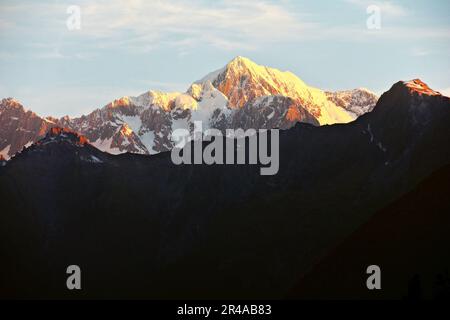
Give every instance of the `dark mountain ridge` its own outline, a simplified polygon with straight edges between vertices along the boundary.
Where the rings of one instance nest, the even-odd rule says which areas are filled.
[[[372,216],[369,221],[331,251],[300,280],[290,293],[289,298],[328,299],[406,299],[410,300],[425,299],[448,299],[450,295],[450,252],[447,247],[450,242],[450,202],[448,198],[448,190],[450,190],[450,164],[432,174],[411,191],[402,196]],[[368,291],[364,283],[368,276],[365,272],[365,267],[375,263],[381,268],[381,290]]]
[[[173,165],[168,152],[151,157],[129,154],[115,156],[101,152],[87,144],[59,143],[39,143],[25,150],[0,169],[0,195],[4,209],[0,217],[1,251],[3,286],[0,296],[21,297],[192,298],[282,298],[300,277],[326,252],[369,219],[372,214],[409,190],[434,171],[450,162],[450,102],[448,97],[420,93],[399,82],[381,97],[373,111],[348,124],[317,127],[300,123],[291,129],[280,132],[280,170],[276,176],[260,176],[258,166],[240,165]],[[65,287],[65,268],[71,264],[81,265],[85,290],[79,293],[68,292]]]

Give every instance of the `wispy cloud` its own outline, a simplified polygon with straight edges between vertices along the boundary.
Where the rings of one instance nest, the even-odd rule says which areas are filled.
[[[299,35],[310,26],[302,22],[284,7],[273,3],[258,1],[240,1],[228,0],[215,3],[200,1],[132,1],[115,0],[111,1],[100,1],[94,4],[90,4],[83,8],[83,30],[88,35],[114,40],[116,36],[125,30],[133,36],[124,44],[140,46],[144,44],[166,43],[187,50],[190,46],[207,45],[227,50],[256,48],[261,41],[269,43],[291,40],[293,35]]]
[[[450,40],[450,28],[444,26],[442,27],[417,27],[392,25],[390,26],[384,26],[380,29],[374,30],[370,30],[359,25],[349,25],[345,26],[337,26],[317,31],[317,34],[321,34],[320,39],[334,39],[339,38],[351,42],[365,42],[370,41],[371,43],[374,39],[383,40],[412,40],[416,41],[421,40],[429,40],[433,39],[446,41]]]
[[[151,1],[137,0],[107,0],[88,1],[84,0],[77,2],[81,9],[81,31],[67,31],[65,20],[68,16],[66,9],[70,3],[53,5],[31,2],[19,5],[13,4],[1,5],[0,22],[10,28],[16,27],[25,32],[38,32],[41,39],[45,42],[43,35],[48,34],[57,35],[53,42],[64,43],[81,43],[85,47],[121,50],[136,53],[147,53],[164,46],[175,49],[180,56],[188,54],[192,49],[200,46],[216,48],[227,51],[246,50],[257,50],[272,44],[315,40],[334,39],[339,38],[348,41],[365,41],[369,35],[389,39],[413,37],[417,39],[428,37],[450,38],[449,30],[423,27],[414,29],[396,26],[385,26],[375,33],[360,26],[342,25],[337,26],[325,24],[309,13],[290,10],[290,1],[281,2],[222,0],[213,2],[204,0],[175,0],[169,1],[155,0]],[[372,4],[380,6],[383,14],[397,17],[406,16],[411,13],[405,8],[390,1],[354,0],[344,0],[362,8]],[[17,24],[17,15],[26,12],[37,12],[35,25]],[[67,55],[53,48],[47,49],[41,48],[36,54],[40,57],[62,58]]]
[[[353,4],[362,8],[366,8],[372,5],[376,5],[380,8],[381,14],[396,17],[408,16],[412,13],[407,9],[397,4],[393,3],[393,1],[384,1],[362,0],[346,0],[347,3]]]
[[[81,9],[81,30],[71,34],[74,38],[79,37],[101,39],[104,46],[146,47],[148,51],[156,45],[167,43],[173,46],[186,49],[190,46],[203,44],[227,50],[238,48],[256,48],[259,42],[271,43],[289,40],[294,36],[302,34],[310,25],[302,22],[283,5],[262,1],[247,1],[225,0],[213,2],[198,0],[183,1],[179,0],[174,1],[110,0],[100,0],[96,1],[80,1],[79,5]],[[38,12],[46,20],[45,24],[40,24],[39,29],[46,28],[60,29],[61,33],[66,33],[64,19],[67,18],[66,7],[60,3],[54,7],[47,4],[29,3],[20,5],[2,5],[3,14],[0,23],[5,25],[9,23],[8,18],[19,12]],[[47,19],[53,15],[53,19]]]

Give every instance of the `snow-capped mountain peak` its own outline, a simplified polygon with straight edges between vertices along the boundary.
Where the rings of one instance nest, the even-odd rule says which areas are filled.
[[[259,65],[247,58],[238,56],[229,63],[222,69],[211,74],[204,78],[204,81],[209,81],[220,91],[227,97],[229,108],[240,108],[260,97],[281,95],[290,98],[303,107],[310,113],[317,118],[320,124],[344,123],[354,120],[354,116],[331,102],[323,91],[309,86],[299,78],[289,71],[284,71]]]
[[[2,99],[1,104],[3,107],[3,108],[7,107],[14,108],[23,108],[21,103],[16,99],[11,97],[7,98]],[[0,111],[1,113],[1,108]]]
[[[376,104],[378,100],[378,96],[376,94],[365,88],[357,88],[359,89],[348,90],[333,92],[326,92],[328,99],[338,106],[344,109],[353,114],[356,118],[368,112],[372,111]]]
[[[4,99],[0,104],[0,154],[7,159],[26,146],[41,139],[49,129],[56,126],[66,127],[87,137],[92,144],[100,150],[115,154],[127,152],[143,154],[152,154],[171,150],[174,144],[173,131],[182,128],[192,132],[196,121],[202,121],[203,129],[216,128],[221,130],[241,128],[266,129],[280,128],[287,129],[299,122],[306,122],[316,125],[348,122],[365,112],[369,112],[377,97],[373,95],[366,99],[339,99],[345,102],[340,104],[327,93],[319,89],[310,87],[293,73],[259,65],[247,58],[238,56],[222,68],[193,83],[186,92],[165,92],[150,90],[138,96],[123,96],[88,114],[77,118],[64,117],[59,119],[50,117],[42,118],[31,112],[27,112],[15,99]],[[366,94],[365,90],[349,91],[352,97]],[[357,112],[351,108],[359,108]]]

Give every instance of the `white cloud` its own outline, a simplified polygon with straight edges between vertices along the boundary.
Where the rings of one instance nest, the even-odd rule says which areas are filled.
[[[68,32],[65,21],[69,17],[66,10],[70,3],[49,4],[34,2],[19,4],[0,4],[0,27],[9,28],[15,27],[17,31],[35,34],[34,38],[47,39],[47,35],[56,35],[61,41],[98,40],[103,48],[121,48],[148,52],[161,45],[167,44],[184,52],[191,47],[202,45],[217,47],[224,50],[245,49],[255,49],[261,44],[275,43],[299,38],[311,25],[300,21],[284,2],[277,4],[265,1],[254,0],[248,1],[226,0],[217,1],[195,0],[150,1],[136,0],[109,0],[83,1],[77,3],[81,10],[81,30]],[[53,50],[45,55],[56,55]]]
[[[375,5],[379,7],[382,15],[388,15],[394,17],[408,16],[412,13],[407,9],[390,1],[384,1],[362,0],[346,0],[347,2],[358,6],[362,8],[366,8],[370,6],[371,5]]]
[[[310,25],[304,24],[282,4],[278,5],[264,1],[247,1],[225,0],[214,2],[198,0],[150,1],[135,0],[129,1],[121,0],[97,1],[83,1],[79,3],[81,10],[81,30],[68,33],[67,36],[101,39],[103,47],[124,47],[132,49],[145,47],[147,51],[158,45],[167,44],[186,50],[189,46],[208,45],[227,50],[256,48],[260,43],[274,43],[289,40],[300,36]],[[47,17],[52,11],[55,18],[54,28],[64,28],[66,24],[60,23],[65,17],[62,4],[54,7],[45,7]],[[28,9],[23,12],[43,11],[39,4],[30,4]],[[60,20],[56,24],[56,17]]]
[[[272,2],[257,0],[244,1],[230,0],[211,1],[201,0],[173,0],[169,1],[155,0],[150,1],[138,0],[107,0],[88,1],[84,0],[77,2],[81,9],[81,31],[67,31],[65,20],[69,17],[66,11],[69,2],[65,5],[60,2],[56,5],[44,4],[32,2],[20,5],[0,5],[0,21],[10,27],[15,25],[24,32],[33,32],[38,33],[31,38],[47,41],[52,45],[56,43],[64,48],[65,44],[78,44],[88,52],[92,49],[105,49],[124,50],[135,53],[148,53],[162,46],[175,49],[179,56],[187,55],[199,46],[217,48],[227,51],[244,51],[255,50],[279,43],[290,43],[313,40],[344,39],[348,41],[365,41],[377,37],[381,39],[430,38],[450,39],[449,28],[433,28],[429,27],[411,28],[392,25],[386,25],[380,30],[368,30],[360,25],[330,25],[324,22],[318,23],[320,17],[293,10],[289,1]],[[362,8],[372,4],[380,5],[382,13],[397,17],[409,14],[408,10],[390,1],[354,0],[345,0]],[[70,54],[64,50],[43,47],[33,53],[38,57],[51,58],[76,57],[77,53]],[[34,25],[31,18],[26,31],[23,23],[16,23],[28,15],[34,15]]]
[[[88,37],[101,38],[102,46],[128,49],[134,52],[145,52],[150,51],[161,45],[168,45],[185,54],[192,48],[202,45],[211,46],[225,50],[255,50],[271,44],[301,41],[342,38],[352,41],[361,41],[370,40],[372,36],[385,39],[408,39],[450,38],[449,28],[419,27],[413,28],[394,24],[386,25],[380,30],[373,31],[363,27],[350,25],[336,26],[313,22],[314,17],[305,13],[302,17],[289,10],[290,6],[286,1],[276,4],[263,1],[248,1],[226,0],[218,1],[213,5],[209,2],[199,0],[181,1],[140,1],[111,0],[109,1],[99,1],[82,6],[82,34]],[[365,7],[371,4],[380,6],[382,13],[394,17],[406,16],[410,14],[408,10],[390,1],[354,0],[346,0],[356,5]]]

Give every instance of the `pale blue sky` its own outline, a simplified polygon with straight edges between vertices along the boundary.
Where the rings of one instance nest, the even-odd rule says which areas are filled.
[[[223,66],[236,55],[245,56],[260,64],[291,71],[308,84],[327,90],[334,90],[366,87],[378,93],[385,91],[396,81],[419,77],[435,89],[450,93],[450,2],[446,0],[375,1],[367,0],[289,1],[245,1],[229,0],[215,1],[199,0],[159,1],[119,0],[97,1],[0,1],[0,98],[13,96],[19,100],[28,108],[42,115],[81,115],[104,105],[113,99],[125,95],[137,95],[151,89],[170,91],[185,91],[190,83]],[[367,7],[373,4],[381,8],[381,30],[370,30],[366,27]],[[81,29],[69,31],[66,25],[69,5],[78,5],[81,10]]]

